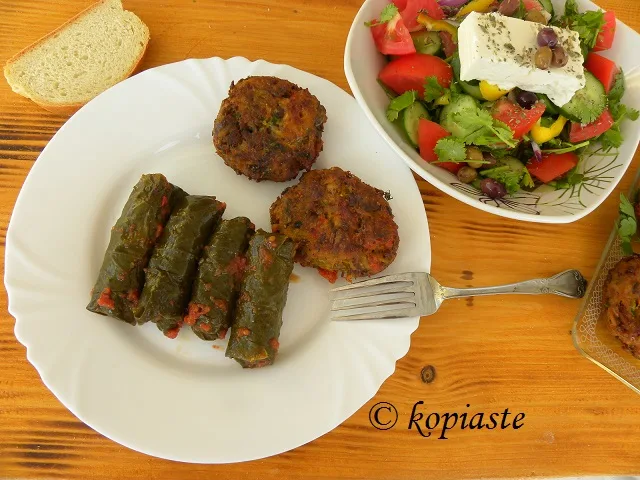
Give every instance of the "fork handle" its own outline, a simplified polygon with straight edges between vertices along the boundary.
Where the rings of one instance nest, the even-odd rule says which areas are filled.
[[[442,287],[441,293],[444,299],[501,294],[552,294],[572,298],[582,298],[585,294],[587,282],[580,272],[576,270],[567,270],[549,278],[529,280],[517,283],[491,287],[469,288],[462,289],[446,287]]]

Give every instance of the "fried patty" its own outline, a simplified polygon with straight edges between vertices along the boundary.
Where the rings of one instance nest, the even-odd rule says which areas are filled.
[[[310,92],[288,81],[274,77],[258,76],[247,78],[231,84],[228,97],[223,102],[214,124],[213,141],[217,152],[227,165],[237,172],[257,181],[267,180],[281,182],[294,179],[303,170],[310,170],[323,148],[322,134],[326,120],[326,110]]]
[[[282,233],[293,239],[297,247],[295,261],[302,265],[316,268],[331,281],[335,281],[338,272],[348,279],[376,274],[389,266],[396,256],[399,243],[398,228],[394,221],[392,211],[383,191],[366,184],[349,172],[336,167],[330,169],[313,170],[302,175],[299,183],[286,189],[270,208],[272,231]]]
[[[608,326],[613,335],[617,337],[628,351],[636,357],[640,359],[640,254],[621,259],[609,272],[604,289],[604,304],[607,312]]]

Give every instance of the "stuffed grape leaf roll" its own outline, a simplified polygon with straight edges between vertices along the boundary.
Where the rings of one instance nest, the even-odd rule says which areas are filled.
[[[184,311],[189,300],[198,262],[202,249],[224,212],[226,205],[218,201],[214,197],[190,195],[181,199],[173,210],[165,229],[151,257],[146,273],[146,277],[139,304],[135,312],[138,323],[142,324],[152,320],[168,338],[176,338],[183,321]]]
[[[247,256],[247,267],[242,282],[228,344],[226,356],[234,359],[245,368],[255,368],[270,365],[274,362],[279,346],[278,341],[282,324],[282,315],[286,302],[290,277],[293,269],[294,244],[288,237],[259,230],[250,241]]]
[[[246,264],[245,254],[249,241],[255,230],[254,226],[247,217],[238,217],[228,220],[224,220],[219,224],[204,250],[200,260],[185,321],[186,324],[191,326],[195,334],[204,340],[213,340],[224,338],[231,323],[233,309]]]
[[[118,219],[112,228],[110,238],[97,279],[92,290],[90,301],[86,308],[90,311],[122,320],[133,325],[137,324],[133,312],[137,305],[144,282],[144,271],[151,256],[153,249],[162,233],[173,206],[178,200],[186,195],[181,189],[170,184],[162,174],[144,174],[134,187]]]

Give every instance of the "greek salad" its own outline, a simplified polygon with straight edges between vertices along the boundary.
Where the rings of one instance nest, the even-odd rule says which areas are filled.
[[[598,142],[604,151],[618,148],[623,142],[619,124],[626,119],[637,120],[639,113],[621,102],[625,89],[624,73],[615,63],[599,53],[612,47],[615,38],[616,20],[614,12],[593,11],[579,12],[575,0],[566,0],[564,15],[555,15],[551,0],[394,0],[382,10],[379,18],[367,23],[378,51],[389,59],[378,75],[378,81],[390,98],[386,117],[404,130],[408,142],[417,149],[423,159],[455,174],[462,183],[471,184],[491,198],[500,198],[522,189],[533,190],[543,183],[561,189],[582,181],[578,168],[581,156],[591,144]]]

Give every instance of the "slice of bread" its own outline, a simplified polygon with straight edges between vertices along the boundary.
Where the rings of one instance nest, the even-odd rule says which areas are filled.
[[[13,91],[30,99],[51,112],[71,115],[86,103],[102,92],[131,75],[139,64],[146,50],[150,37],[148,28],[134,13],[124,10],[120,0],[101,0],[80,13],[58,28],[8,60],[4,68],[4,74]]]

